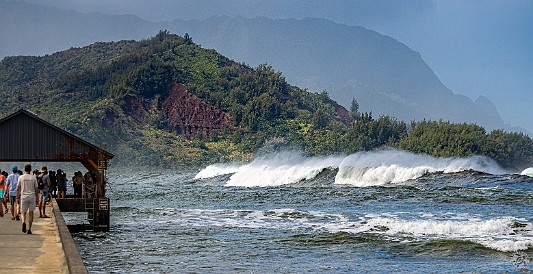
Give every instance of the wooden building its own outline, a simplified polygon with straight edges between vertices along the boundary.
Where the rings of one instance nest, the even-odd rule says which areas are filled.
[[[109,199],[105,197],[106,173],[108,162],[114,155],[97,146],[90,143],[42,119],[32,112],[22,109],[0,120],[0,162],[80,162],[90,172],[96,174],[96,191],[95,198],[73,198],[55,199],[62,212],[87,212],[89,224],[87,226],[88,230],[109,231]]]

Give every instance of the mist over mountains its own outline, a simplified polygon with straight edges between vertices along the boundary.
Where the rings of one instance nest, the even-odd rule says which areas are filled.
[[[73,47],[79,47],[98,41],[148,38],[163,29],[179,34],[189,33],[193,40],[204,47],[213,48],[234,60],[255,66],[262,63],[268,63],[284,74],[289,83],[318,92],[326,89],[331,97],[349,109],[353,97],[359,102],[361,111],[372,111],[374,115],[387,114],[406,121],[427,119],[477,123],[489,129],[500,128],[507,129],[493,103],[483,96],[474,101],[467,97],[454,93],[444,86],[418,53],[395,39],[361,27],[348,26],[321,19],[280,19],[228,17],[214,17],[203,20],[175,20],[171,22],[153,23],[131,15],[113,16],[90,13],[86,14],[12,1],[0,1],[0,58],[10,55],[43,55]]]
[[[503,128],[504,124],[495,107],[487,98],[481,97],[474,102],[468,97],[455,94],[442,84],[438,78],[422,59],[420,54],[394,39],[364,28],[343,25],[321,19],[305,19],[301,20],[257,18],[253,19],[222,17],[214,17],[205,20],[173,21],[173,31],[180,33],[188,32],[195,40],[204,46],[215,48],[226,56],[255,65],[262,63],[268,63],[281,70],[290,82],[298,86],[315,91],[327,90],[333,98],[349,109],[353,97],[357,99],[363,111],[371,111],[376,115],[387,114],[406,121],[426,119],[436,120],[441,119],[457,122],[469,122],[481,124],[490,129]]]

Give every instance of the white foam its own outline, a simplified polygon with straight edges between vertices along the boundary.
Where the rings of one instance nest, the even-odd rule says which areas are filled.
[[[190,227],[225,227],[273,229],[286,229],[290,230],[303,229],[317,229],[324,226],[323,223],[331,222],[335,223],[348,221],[345,217],[339,214],[333,214],[322,212],[314,212],[300,211],[293,209],[276,209],[263,211],[261,210],[202,210],[196,209],[194,210],[188,210],[181,212],[179,218],[173,218],[172,220],[179,220],[178,225]]]
[[[368,221],[368,226],[373,227],[388,227],[387,234],[408,234],[414,236],[448,236],[452,238],[481,238],[508,235],[513,233],[511,226],[514,222],[512,218],[506,218],[482,221],[468,221],[446,220],[442,221],[434,220],[406,220],[380,217]]]
[[[385,150],[376,152],[363,152],[354,154],[347,157],[343,160],[339,167],[339,171],[336,176],[335,183],[340,184],[348,184],[361,187],[401,183],[411,179],[419,178],[425,174],[440,171],[447,173],[457,172],[471,169],[494,174],[502,174],[506,172],[488,157],[476,156],[468,158],[437,158],[426,155],[422,155],[396,150]]]
[[[343,214],[317,211],[304,211],[286,208],[266,210],[204,210],[198,209],[173,211],[170,215],[180,215],[176,218],[160,214],[161,219],[179,226],[190,227],[221,227],[259,229],[302,230],[334,233],[343,232],[354,234],[363,233],[381,234],[403,241],[452,240],[468,241],[478,243],[488,248],[504,252],[513,252],[533,248],[533,224],[522,221],[523,227],[512,227],[519,219],[512,217],[504,217],[489,219],[483,219],[479,216],[449,213],[439,214],[420,213],[416,214],[399,212],[375,214],[364,214],[348,217]],[[163,210],[168,213],[167,209]]]
[[[313,178],[322,171],[327,168],[337,168],[343,158],[334,156],[326,157],[303,157],[300,153],[287,152],[270,156],[259,158],[246,165],[241,166],[236,173],[232,175],[226,185],[231,186],[257,187],[276,186],[296,183],[304,180],[308,180]]]
[[[222,175],[231,174],[237,172],[238,170],[241,165],[237,164],[214,164],[209,166],[208,166],[199,172],[195,177],[195,179],[203,179],[210,178]]]
[[[511,217],[504,218],[479,221],[459,221],[413,220],[405,220],[385,218],[377,218],[370,220],[365,227],[370,230],[375,227],[385,227],[388,229],[384,233],[391,235],[395,235],[402,234],[416,237],[459,240],[466,240],[478,243],[488,248],[504,252],[513,252],[521,250],[526,250],[533,246],[533,234],[530,224],[528,229],[513,229],[512,225],[517,220]]]
[[[528,177],[533,177],[533,167],[529,167],[531,168],[527,168],[521,172],[521,175],[530,176]]]
[[[434,239],[457,240],[469,241],[477,243],[489,248],[504,252],[515,252],[521,250],[526,250],[533,247],[533,225],[529,223],[523,228],[512,228],[517,219],[512,217],[504,217],[495,219],[483,220],[475,216],[465,219],[467,216],[460,214],[456,216],[446,215],[438,217],[431,214],[427,214],[421,213],[422,220],[418,218],[412,219],[402,219],[398,217],[391,218],[385,216],[393,216],[396,214],[381,214],[379,217],[374,214],[368,214],[362,217],[360,221],[349,221],[345,218],[343,219],[339,218],[336,222],[325,223],[319,226],[314,226],[315,229],[325,230],[333,233],[340,232],[345,232],[354,234],[361,233],[369,233],[384,234],[394,237],[410,237],[421,240]],[[448,220],[442,220],[438,218],[448,218]]]
[[[479,171],[494,174],[507,173],[488,157],[476,156],[468,158],[436,158],[426,155],[421,155],[392,149],[376,152],[363,152],[345,156],[313,157],[303,157],[301,153],[289,151],[260,157],[247,164],[217,164],[206,167],[196,175],[196,179],[206,178],[233,173],[226,185],[231,186],[257,187],[276,186],[291,184],[311,179],[327,168],[339,168],[335,178],[335,184],[347,184],[360,187],[395,184],[418,178],[425,174],[440,171],[448,173],[473,169]]]

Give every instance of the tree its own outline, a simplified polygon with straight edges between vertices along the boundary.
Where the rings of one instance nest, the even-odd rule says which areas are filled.
[[[185,44],[190,45],[193,43],[192,39],[188,33],[185,33],[184,37],[185,43]]]
[[[313,115],[312,122],[314,126],[318,129],[323,129],[327,126],[329,122],[325,112],[322,108],[318,108],[314,114]]]
[[[359,111],[358,113],[359,108],[359,104],[355,98],[353,98],[351,103],[350,110],[350,115],[351,115],[353,119],[357,120],[359,115]]]

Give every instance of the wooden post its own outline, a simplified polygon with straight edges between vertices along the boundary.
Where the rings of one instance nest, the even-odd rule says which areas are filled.
[[[96,175],[97,182],[96,195],[97,198],[105,198],[105,187],[104,172],[101,170],[100,169]]]
[[[103,150],[102,148],[98,149],[98,160],[97,186],[97,192],[96,197],[101,198],[105,198],[105,170],[107,170],[107,160]]]
[[[96,178],[97,182],[96,191],[96,199],[93,200],[94,204],[94,231],[103,231],[108,232],[110,229],[110,214],[109,199],[105,195],[105,172],[107,169],[107,159],[102,148],[98,149],[98,169]]]

